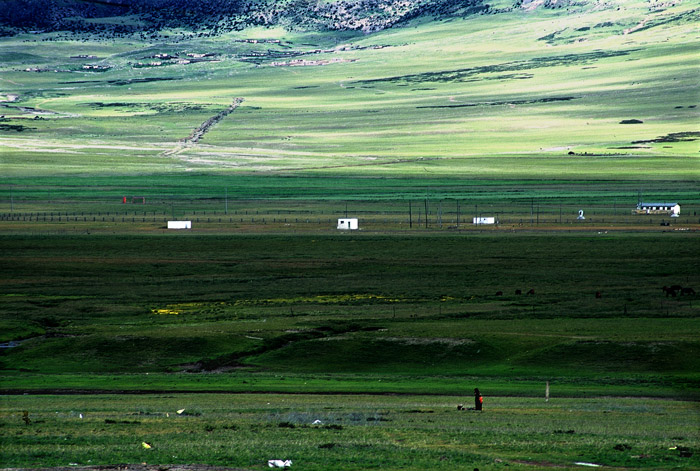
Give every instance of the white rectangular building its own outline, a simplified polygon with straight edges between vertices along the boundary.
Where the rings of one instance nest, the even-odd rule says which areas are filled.
[[[637,214],[667,214],[673,217],[679,217],[680,213],[680,205],[675,202],[655,202],[649,203],[643,202],[639,202],[635,211],[633,211]]]
[[[191,221],[168,221],[167,228],[170,229],[191,229]]]
[[[342,230],[359,230],[359,223],[357,218],[338,218],[337,229]]]
[[[495,224],[496,222],[495,217],[474,217],[473,220],[473,225],[491,224]]]

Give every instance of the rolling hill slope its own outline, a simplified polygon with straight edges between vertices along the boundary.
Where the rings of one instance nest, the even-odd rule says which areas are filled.
[[[2,39],[2,122],[0,128],[6,176],[78,173],[166,173],[183,171],[320,173],[391,176],[458,176],[468,178],[530,178],[698,180],[697,35],[698,4],[691,2],[652,5],[645,2],[598,3],[580,2],[539,4],[527,1],[521,5],[497,4],[479,13],[459,11],[391,16],[393,27],[372,33],[333,30],[314,22],[280,20],[261,27],[246,19],[240,32],[201,23],[200,30],[134,13],[137,4],[129,4],[129,16],[73,19],[101,27],[92,32],[79,28],[69,31],[19,33]],[[240,98],[244,103],[190,146],[178,145],[201,125]],[[301,14],[293,4],[280,3],[280,9]],[[194,19],[209,15],[194,14],[180,17]],[[317,3],[316,8],[330,8],[331,3]]]

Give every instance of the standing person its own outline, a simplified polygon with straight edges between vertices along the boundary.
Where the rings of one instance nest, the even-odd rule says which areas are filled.
[[[475,410],[480,411],[484,410],[483,409],[483,398],[478,388],[474,388],[475,404]]]

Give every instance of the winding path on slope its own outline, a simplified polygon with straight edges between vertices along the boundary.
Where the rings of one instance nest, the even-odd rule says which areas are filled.
[[[195,129],[193,131],[188,137],[179,141],[176,147],[170,150],[163,152],[162,155],[172,155],[177,154],[194,145],[215,125],[232,112],[243,103],[244,99],[237,96],[233,101],[231,105],[224,110],[220,112],[208,119]]]

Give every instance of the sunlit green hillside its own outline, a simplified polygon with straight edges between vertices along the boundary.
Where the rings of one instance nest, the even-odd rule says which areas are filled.
[[[59,33],[25,34],[0,39],[0,163],[3,177],[97,173],[131,174],[194,171],[310,173],[314,172],[363,175],[446,175],[473,178],[588,178],[695,180],[699,177],[698,74],[698,2],[685,2],[655,7],[647,2],[633,1],[556,9],[520,8],[493,14],[456,17],[434,21],[427,17],[377,33],[288,31],[282,28],[253,28],[208,38],[171,32],[174,40],[110,39]],[[195,130],[227,109],[237,97],[244,102],[194,138]]]

